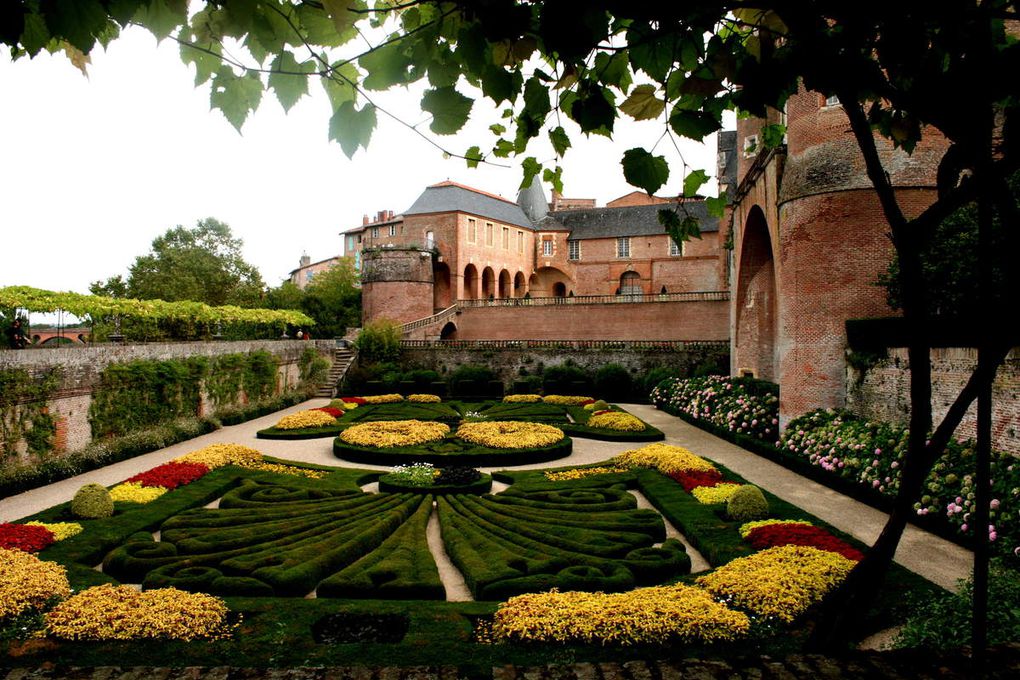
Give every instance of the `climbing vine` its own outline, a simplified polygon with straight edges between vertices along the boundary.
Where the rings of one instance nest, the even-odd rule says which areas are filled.
[[[298,362],[300,379],[302,383],[311,384],[320,384],[326,380],[330,366],[330,362],[324,358],[312,347],[308,347],[303,350]]]
[[[211,369],[206,377],[205,389],[214,405],[220,406],[236,402],[242,391],[250,401],[257,401],[273,394],[276,387],[276,375],[277,363],[272,354],[262,349],[246,354],[232,354],[220,356],[213,361]]]
[[[59,369],[55,368],[35,376],[22,369],[0,370],[0,461],[5,462],[18,454],[17,445],[24,440],[28,454],[35,456],[43,455],[52,450],[56,426],[55,419],[48,413],[47,402],[59,384]]]

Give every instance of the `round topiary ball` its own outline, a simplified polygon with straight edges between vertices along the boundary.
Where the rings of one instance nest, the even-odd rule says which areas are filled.
[[[591,404],[589,410],[593,411],[608,410],[610,409],[610,405],[606,401],[602,400],[598,400]]]
[[[743,485],[734,493],[730,497],[727,502],[727,516],[734,520],[744,522],[766,518],[769,513],[769,506],[767,501],[760,489],[753,485]]]
[[[114,505],[109,491],[104,487],[95,483],[90,483],[81,487],[75,495],[71,504],[72,513],[79,518],[88,519],[98,519],[112,516],[114,511]]]

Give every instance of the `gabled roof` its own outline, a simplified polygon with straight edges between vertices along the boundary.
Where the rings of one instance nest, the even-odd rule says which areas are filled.
[[[520,207],[516,203],[495,195],[452,182],[447,181],[427,187],[410,208],[403,212],[404,216],[448,212],[463,212],[528,229],[533,229],[533,225]]]
[[[552,212],[549,216],[570,230],[569,239],[582,240],[630,236],[663,235],[666,229],[658,221],[658,210],[671,208],[674,204],[659,204],[611,208],[600,208]],[[699,218],[701,232],[711,232],[718,231],[718,219],[708,215],[703,200],[685,201],[680,208],[681,217],[686,213]]]

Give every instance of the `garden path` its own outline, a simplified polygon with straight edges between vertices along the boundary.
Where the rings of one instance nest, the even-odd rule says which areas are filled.
[[[700,455],[724,465],[751,482],[800,507],[866,543],[874,542],[886,522],[886,514],[836,492],[650,406],[623,404],[625,408],[666,433],[666,443],[683,446]],[[257,448],[265,454],[279,458],[325,465],[380,469],[388,467],[346,463],[333,456],[331,439],[289,441],[256,439],[255,432],[273,425],[282,415],[327,404],[327,399],[314,399],[278,412],[238,425],[225,427],[211,433],[37,489],[0,499],[0,522],[14,521],[70,499],[83,484],[93,482],[108,486],[188,452],[215,443],[239,443]],[[952,543],[909,525],[896,555],[896,562],[946,588],[955,588],[957,581],[970,575],[972,553]],[[573,454],[569,458],[514,468],[524,469],[600,462],[640,444],[606,442],[575,438]],[[499,468],[483,468],[487,473]]]

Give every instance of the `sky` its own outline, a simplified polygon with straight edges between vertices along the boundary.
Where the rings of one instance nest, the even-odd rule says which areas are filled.
[[[209,84],[195,88],[193,69],[181,61],[177,45],[168,39],[159,44],[151,34],[137,27],[125,30],[106,50],[95,48],[86,78],[61,54],[11,61],[8,53],[0,51],[0,82],[4,100],[0,116],[0,284],[88,293],[88,283],[126,272],[136,257],[148,252],[152,239],[176,225],[190,226],[209,216],[227,223],[244,242],[243,257],[258,268],[268,286],[279,285],[306,252],[314,261],[340,254],[340,231],[362,224],[362,215],[407,209],[427,185],[448,179],[514,199],[522,176],[517,160],[495,159],[512,167],[481,166],[470,170],[462,160],[449,158],[412,131],[382,116],[369,146],[350,159],[328,138],[329,102],[318,85],[286,115],[270,91],[239,134],[218,111],[209,110]],[[634,190],[624,179],[619,161],[626,149],[642,145],[668,157],[672,176],[659,195],[679,194],[683,177],[678,152],[668,140],[660,140],[663,125],[619,120],[614,141],[596,136],[586,138],[565,121],[574,145],[563,160],[565,196],[596,198],[599,205]],[[467,127],[455,136],[433,136],[418,105],[423,85],[379,95],[381,105],[450,150],[461,153],[473,145],[491,149],[490,123],[499,122],[497,110],[479,96]],[[682,139],[679,150],[690,167],[715,171],[715,136],[702,145]],[[543,162],[554,160],[549,146],[538,145],[527,152]],[[704,191],[715,192],[714,181]]]

